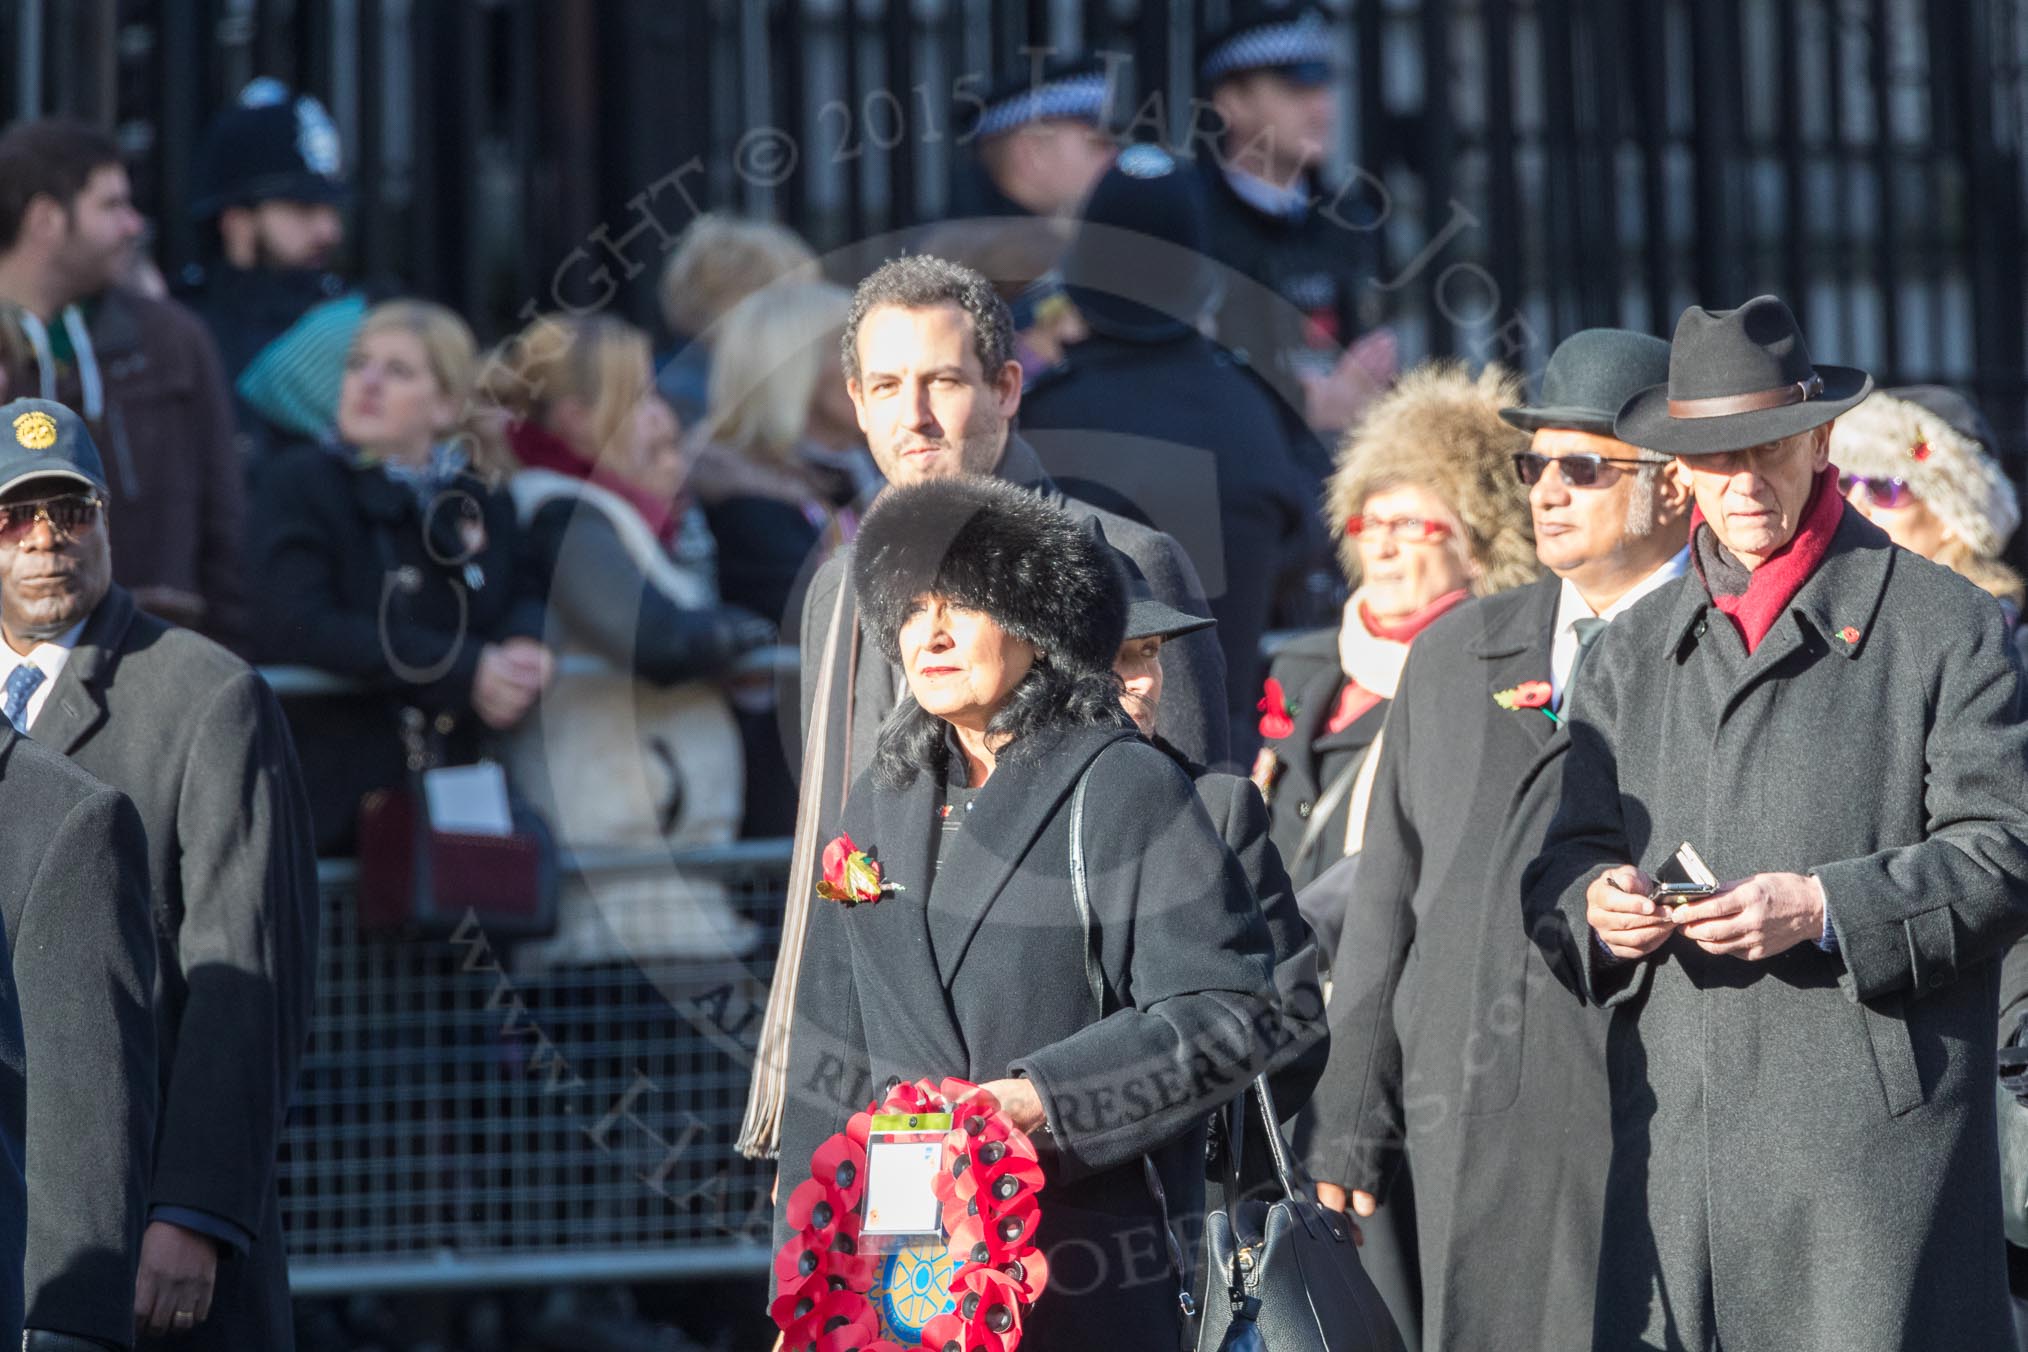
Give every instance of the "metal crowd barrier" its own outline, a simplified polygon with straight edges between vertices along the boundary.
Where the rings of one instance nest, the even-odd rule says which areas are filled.
[[[744,1160],[734,1149],[785,901],[790,842],[781,838],[682,852],[608,852],[565,857],[563,869],[590,882],[627,872],[671,871],[720,886],[733,908],[761,926],[762,942],[746,960],[636,963],[622,960],[532,974],[518,970],[513,951],[473,927],[437,941],[362,934],[357,921],[356,867],[347,859],[321,862],[322,940],[312,1032],[278,1162],[292,1289],[300,1296],[713,1277],[766,1271],[773,1166]],[[307,668],[273,667],[262,673],[283,699],[350,693],[354,684]],[[777,646],[748,655],[734,674],[751,676],[795,670],[796,650]],[[597,658],[566,657],[563,677],[608,670]]]
[[[279,1162],[292,1286],[298,1295],[724,1276],[766,1269],[771,1167],[741,1159],[733,1145],[744,1108],[751,1054],[779,930],[789,842],[768,840],[652,858],[617,856],[566,861],[586,874],[668,867],[723,883],[734,907],[762,925],[766,939],[752,960],[658,964],[648,971],[624,961],[528,976],[476,929],[436,942],[362,935],[355,920],[355,871],[347,860],[322,865],[323,939],[313,1032]]]

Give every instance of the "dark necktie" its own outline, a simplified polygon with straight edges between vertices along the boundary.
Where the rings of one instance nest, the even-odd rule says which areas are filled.
[[[31,662],[22,662],[7,677],[4,687],[4,696],[0,696],[0,711],[21,734],[27,735],[27,706],[31,697],[46,677],[40,667]]]
[[[1569,718],[1580,672],[1592,647],[1609,622],[1594,616],[1574,620],[1572,624],[1577,640],[1578,648],[1569,673],[1565,681],[1560,710],[1565,720]]]

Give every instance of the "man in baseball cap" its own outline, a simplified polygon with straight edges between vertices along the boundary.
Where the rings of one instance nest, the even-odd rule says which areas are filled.
[[[98,454],[84,422],[63,405],[23,399],[0,408],[0,679],[0,710],[13,730],[59,753],[131,799],[145,833],[145,875],[152,902],[133,917],[159,976],[147,1043],[163,1060],[149,1062],[148,1103],[161,1099],[161,1126],[139,1136],[145,1207],[130,1218],[140,1245],[117,1303],[140,1330],[139,1347],[288,1350],[294,1341],[273,1162],[308,1024],[317,916],[314,852],[306,797],[280,704],[257,673],[217,644],[146,613],[110,576],[111,541]],[[116,1054],[114,1024],[64,1029],[103,1067]],[[30,1030],[30,1103],[36,1102],[35,1015],[23,1007]]]

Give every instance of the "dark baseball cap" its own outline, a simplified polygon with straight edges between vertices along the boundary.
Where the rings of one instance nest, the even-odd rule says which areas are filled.
[[[82,418],[69,407],[51,400],[19,399],[0,407],[0,494],[4,494],[25,481],[38,478],[73,481],[104,494],[107,490],[101,456]]]

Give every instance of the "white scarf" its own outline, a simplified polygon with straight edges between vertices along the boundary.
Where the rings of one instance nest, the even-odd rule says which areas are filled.
[[[1363,587],[1353,593],[1344,608],[1339,635],[1339,654],[1342,671],[1360,686],[1383,699],[1390,700],[1394,697],[1410,644],[1373,634],[1362,619],[1360,606],[1368,591]]]

